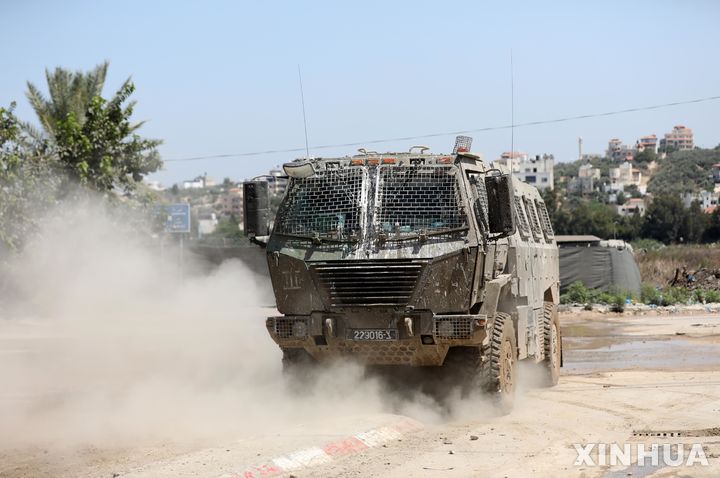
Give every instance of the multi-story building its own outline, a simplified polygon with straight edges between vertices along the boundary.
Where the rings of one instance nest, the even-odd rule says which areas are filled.
[[[642,198],[629,198],[624,204],[616,206],[618,214],[622,216],[628,216],[633,215],[637,213],[641,216],[644,216],[646,211],[646,201]]]
[[[521,180],[540,189],[554,189],[554,156],[551,154],[537,155],[531,158],[528,154],[519,152],[505,152],[495,162],[505,167]]]
[[[682,125],[675,125],[671,133],[666,133],[660,141],[660,151],[667,151],[668,148],[672,148],[676,150],[690,150],[694,148],[694,142],[692,130]]]
[[[266,178],[269,187],[268,188],[271,195],[277,196],[281,196],[283,195],[288,184],[288,178],[285,172],[277,165],[274,169],[270,170],[268,175]]]
[[[694,201],[699,201],[701,209],[707,212],[715,209],[720,203],[720,193],[702,190],[698,193],[685,193],[681,195],[685,207],[689,208]]]
[[[617,167],[617,168],[609,168],[609,174],[610,182],[608,186],[608,190],[613,192],[622,191],[627,187],[634,184],[642,194],[645,194],[646,186],[642,184],[642,174],[640,170],[632,167],[632,163],[626,162]]]
[[[596,180],[600,180],[601,172],[599,168],[594,167],[590,164],[585,164],[580,166],[578,172],[578,177],[583,178],[591,178]]]
[[[243,216],[243,191],[242,187],[232,187],[219,197],[219,209],[224,216],[234,216],[239,222]]]
[[[185,180],[182,185],[183,189],[200,189],[216,185],[213,179],[208,177],[206,173],[203,175],[197,177],[191,180]]]
[[[201,238],[214,232],[218,224],[218,220],[215,213],[212,211],[211,207],[204,206],[197,208],[195,213],[197,218],[197,230],[198,238]]]
[[[712,171],[713,179],[716,184],[720,183],[720,163],[717,163],[712,166]]]
[[[575,193],[588,194],[594,191],[601,177],[601,172],[599,168],[595,168],[590,164],[584,164],[578,168],[578,177],[571,179],[568,183],[568,190]]]
[[[654,153],[657,153],[657,148],[658,140],[656,134],[651,135],[643,136],[638,139],[636,143],[636,148],[639,153],[646,150],[651,151]]]
[[[606,152],[607,157],[612,160],[617,161],[621,161],[625,160],[629,161],[633,160],[636,150],[624,144],[623,144],[621,140],[617,138],[614,138],[608,141],[608,148]]]
[[[622,149],[623,145],[621,140],[617,138],[614,138],[609,140],[608,144],[608,148],[606,154],[609,159],[618,160],[621,154]]]
[[[197,177],[191,180],[184,180],[182,184],[182,188],[185,189],[200,189],[204,187],[204,183],[202,175]]]

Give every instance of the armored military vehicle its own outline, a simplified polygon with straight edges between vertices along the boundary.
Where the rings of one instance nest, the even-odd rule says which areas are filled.
[[[562,354],[557,309],[559,297],[558,253],[548,212],[537,190],[469,152],[471,139],[459,136],[452,154],[430,154],[425,147],[415,147],[406,153],[379,153],[361,150],[359,156],[300,160],[283,165],[290,180],[271,229],[268,219],[267,183],[245,182],[245,228],[251,239],[266,246],[268,266],[280,316],[267,318],[268,333],[283,351],[283,363],[288,369],[299,364],[320,363],[339,357],[352,357],[366,364],[462,368],[466,388],[483,388],[506,406],[511,405],[516,382],[516,361],[525,359],[538,363],[549,386],[557,383]]]

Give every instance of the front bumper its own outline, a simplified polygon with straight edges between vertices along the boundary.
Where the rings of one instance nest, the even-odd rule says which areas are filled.
[[[274,341],[282,348],[302,348],[319,361],[342,357],[349,357],[370,365],[441,366],[449,349],[454,346],[478,346],[485,339],[487,315],[436,315],[429,311],[414,311],[410,313],[373,313],[371,318],[366,311],[362,313],[337,314],[333,313],[316,313],[306,316],[289,316],[269,317],[266,322],[267,329]],[[353,329],[376,329],[397,331],[397,340],[368,341],[351,340]]]

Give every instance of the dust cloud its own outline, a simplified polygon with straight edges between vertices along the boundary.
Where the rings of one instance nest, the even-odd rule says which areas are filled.
[[[24,446],[87,445],[101,446],[178,441],[209,442],[232,438],[257,427],[267,432],[295,423],[327,418],[328,403],[336,416],[376,413],[401,413],[425,420],[447,419],[448,411],[427,395],[390,394],[378,379],[367,377],[361,367],[350,364],[334,365],[323,371],[312,389],[298,396],[282,378],[280,352],[263,327],[265,315],[273,313],[263,292],[265,279],[254,276],[240,261],[229,261],[207,273],[188,259],[182,269],[178,262],[179,251],[131,228],[108,207],[88,202],[50,214],[37,238],[4,268],[0,293],[0,444],[1,448]],[[458,414],[477,407],[457,401]]]

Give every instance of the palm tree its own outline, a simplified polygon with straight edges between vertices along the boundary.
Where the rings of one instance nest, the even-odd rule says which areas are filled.
[[[24,125],[30,135],[37,139],[51,139],[55,137],[58,121],[67,118],[68,114],[73,113],[80,124],[84,124],[86,112],[93,98],[101,95],[104,84],[109,63],[106,61],[87,72],[73,71],[57,67],[52,71],[46,69],[46,76],[49,94],[49,99],[31,82],[27,83],[28,89],[26,95],[37,116],[42,127],[42,132],[28,124]]]

